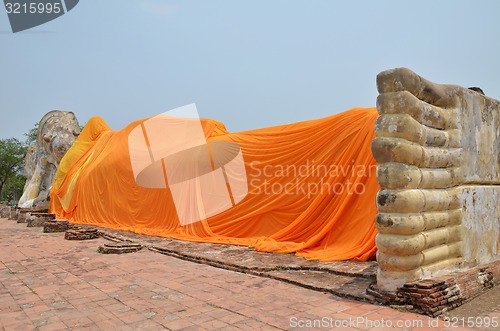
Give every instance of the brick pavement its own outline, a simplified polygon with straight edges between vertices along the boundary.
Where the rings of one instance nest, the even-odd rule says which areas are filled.
[[[132,241],[157,252],[186,260],[210,265],[225,269],[281,280],[308,288],[331,293],[339,296],[362,301],[375,302],[375,298],[367,294],[366,290],[375,278],[377,265],[376,261],[359,262],[353,261],[344,261],[322,262],[304,259],[293,254],[283,254],[259,252],[250,247],[219,244],[190,242],[167,238],[142,235],[134,233],[92,226],[88,228],[97,228],[105,238],[116,241]]]
[[[445,328],[444,322],[415,314],[397,311],[390,308],[342,299],[336,296],[299,287],[272,279],[250,275],[186,261],[147,250],[123,255],[104,255],[96,252],[98,246],[108,242],[102,238],[86,241],[64,241],[62,233],[43,234],[40,228],[28,228],[22,224],[0,218],[0,326],[5,330],[212,330],[303,330],[312,328],[298,327],[301,323],[324,322],[323,326],[314,329],[332,329],[342,321],[346,323],[360,321],[338,330],[469,330],[465,328]],[[399,323],[422,323],[423,327],[396,327]],[[376,326],[383,320],[386,325],[392,323],[394,328],[381,328]],[[430,323],[440,323],[437,327],[427,327]]]

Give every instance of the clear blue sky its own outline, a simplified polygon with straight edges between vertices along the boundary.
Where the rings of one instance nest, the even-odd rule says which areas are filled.
[[[24,32],[12,34],[6,13],[0,11],[0,138],[21,137],[49,110],[72,110],[83,125],[93,115],[101,115],[113,129],[119,129],[136,119],[155,115],[188,103],[197,103],[199,115],[223,121],[231,132],[321,117],[359,106],[374,106],[377,94],[375,82],[376,73],[387,69],[404,66],[435,82],[482,87],[487,95],[500,100],[500,1],[459,1],[455,0],[425,1],[332,1],[254,0],[248,1],[82,0],[73,10],[58,19]]]

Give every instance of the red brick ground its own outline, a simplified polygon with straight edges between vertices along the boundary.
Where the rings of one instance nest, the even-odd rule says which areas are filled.
[[[28,228],[24,225],[0,218],[0,327],[5,330],[192,330],[274,330],[303,330],[309,328],[299,327],[299,323],[324,322],[323,326],[314,329],[332,329],[342,321],[348,324],[352,320],[351,327],[339,327],[338,330],[467,330],[463,328],[445,327],[445,322],[414,314],[401,312],[385,307],[361,303],[303,288],[268,278],[263,278],[189,262],[147,250],[123,255],[103,255],[96,252],[98,246],[108,242],[103,239],[84,241],[64,241],[62,233],[43,234],[40,228]],[[398,323],[422,323],[422,328],[398,327]],[[392,328],[375,327],[382,322],[386,325],[392,323]],[[490,313],[490,317],[498,317],[499,313]]]

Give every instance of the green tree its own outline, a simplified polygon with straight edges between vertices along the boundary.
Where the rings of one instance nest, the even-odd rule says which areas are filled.
[[[38,133],[38,123],[35,123],[34,127],[24,134],[26,137],[26,145],[29,146],[36,141]]]
[[[23,192],[24,186],[26,182],[26,178],[24,174],[19,173],[14,176],[10,177],[6,182],[3,188],[2,200],[6,201],[12,204],[17,204],[17,203]]]
[[[26,152],[27,149],[24,143],[15,138],[9,138],[7,139],[0,139],[0,195],[2,195],[5,184],[10,180],[13,182],[16,176],[22,176],[23,165]]]

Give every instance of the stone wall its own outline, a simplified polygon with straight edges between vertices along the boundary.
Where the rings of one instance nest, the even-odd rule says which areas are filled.
[[[378,214],[375,222],[379,231],[377,238],[378,286],[381,290],[394,291],[405,283],[463,267],[470,267],[499,259],[500,251],[500,185],[500,102],[468,89],[453,85],[440,85],[428,81],[405,68],[384,71],[377,76],[378,97],[377,106],[380,115],[375,128],[377,137],[372,144],[372,153],[379,164],[377,175],[381,189],[377,197]]]

